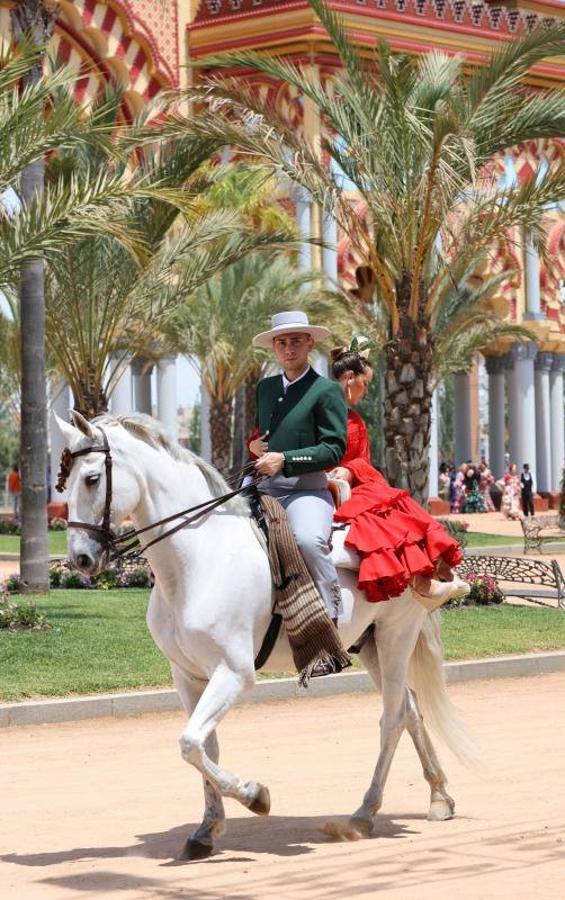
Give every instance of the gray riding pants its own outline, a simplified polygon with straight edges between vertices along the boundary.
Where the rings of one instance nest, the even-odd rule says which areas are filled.
[[[276,497],[285,509],[299,548],[312,578],[323,599],[329,614],[333,619],[342,613],[341,592],[336,569],[331,558],[330,540],[334,506],[329,489],[318,491],[293,491],[282,494],[270,490],[266,491]]]

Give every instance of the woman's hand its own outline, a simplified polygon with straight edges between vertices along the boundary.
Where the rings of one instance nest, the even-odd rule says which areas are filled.
[[[265,439],[267,433],[265,433],[249,443],[249,448],[252,454],[256,457],[262,457],[268,450],[268,444]]]
[[[351,483],[352,481],[352,474],[349,469],[339,466],[332,470],[329,474],[332,478],[342,480]]]
[[[265,452],[255,464],[255,470],[259,475],[270,476],[278,474],[283,469],[285,462],[284,454],[279,452]]]

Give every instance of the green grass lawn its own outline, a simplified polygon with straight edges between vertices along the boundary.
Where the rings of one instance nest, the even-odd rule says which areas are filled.
[[[74,693],[101,692],[167,686],[171,683],[168,663],[155,647],[145,625],[145,613],[148,594],[146,590],[129,589],[120,591],[55,591],[38,599],[38,604],[54,628],[48,631],[8,633],[0,630],[0,700],[7,701],[39,696],[59,696]],[[484,608],[467,608],[444,611],[442,615],[446,658],[450,660],[565,648],[565,615],[557,610],[503,606]]]
[[[478,532],[468,532],[467,535],[468,538],[467,547],[479,547],[503,545],[523,545],[523,537],[498,535]]]
[[[48,543],[50,555],[66,557],[67,553],[67,532],[66,531],[49,531],[48,536]],[[15,555],[20,553],[20,535],[0,535],[0,553]]]

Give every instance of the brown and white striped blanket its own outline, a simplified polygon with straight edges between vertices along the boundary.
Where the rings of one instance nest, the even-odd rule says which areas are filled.
[[[336,627],[328,614],[322,598],[313,582],[297,544],[284,509],[274,497],[262,494],[261,506],[269,527],[269,548],[268,552],[277,600],[276,605],[283,618],[295,665],[298,671],[303,673],[301,680],[308,680],[308,668],[319,659],[331,657],[337,671],[351,664],[348,654],[343,647]]]

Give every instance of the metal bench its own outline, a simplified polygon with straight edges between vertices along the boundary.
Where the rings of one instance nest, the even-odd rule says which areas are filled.
[[[522,517],[520,521],[524,537],[524,554],[532,550],[543,554],[543,543],[553,541],[557,538],[561,537],[565,537],[565,531],[561,526],[562,520],[559,514],[544,515],[529,517]]]
[[[545,561],[508,557],[486,556],[470,556],[465,558],[457,568],[457,573],[463,578],[469,574],[490,575],[500,582],[515,583],[536,586],[534,590],[527,587],[513,588],[505,592],[512,596],[521,597],[532,600],[540,605],[551,606],[551,604],[542,602],[546,599],[557,599],[558,608],[565,610],[565,579],[559,565],[556,560]],[[552,590],[543,590],[544,586]]]

